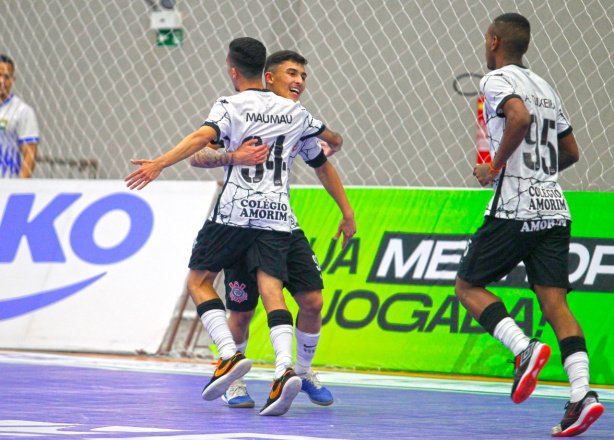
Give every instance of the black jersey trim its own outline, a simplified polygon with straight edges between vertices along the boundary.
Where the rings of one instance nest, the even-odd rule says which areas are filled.
[[[221,190],[214,208],[212,219],[213,222],[216,222],[216,220],[219,210],[220,201],[231,175],[233,169],[233,165],[229,165],[227,177]]]
[[[502,108],[506,102],[513,98],[517,98],[522,100],[521,96],[517,94],[510,94],[505,97],[499,104],[496,109],[496,114],[498,117],[505,118],[505,114],[503,113]]]
[[[557,139],[561,139],[567,136],[573,132],[573,129],[570,125],[567,129],[562,132],[557,134]]]
[[[326,128],[327,127],[323,124],[318,131],[313,133],[314,134],[307,135],[300,138],[300,141],[303,141],[312,137],[315,137],[321,134]]]
[[[272,92],[272,91],[268,89],[254,88],[249,88],[244,91],[250,91],[267,92]]]
[[[508,64],[511,65],[516,66],[523,69],[527,69],[529,68],[521,64],[513,63]]]
[[[491,209],[489,215],[493,217],[495,217],[502,189],[505,173],[505,167],[503,167],[499,180],[499,181],[491,207]]]
[[[323,165],[327,162],[327,158],[324,153],[324,151],[320,151],[320,152],[315,158],[308,161],[306,161],[306,164],[313,168],[318,168]]]
[[[217,135],[215,139],[210,142],[212,143],[218,143],[219,141],[220,136],[221,132],[220,129],[217,124],[214,123],[209,121],[205,121],[202,125],[201,127],[204,126],[208,126],[212,128],[216,131]]]

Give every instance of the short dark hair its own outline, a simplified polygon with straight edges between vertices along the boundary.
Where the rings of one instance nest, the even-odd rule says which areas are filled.
[[[500,38],[503,45],[507,47],[511,52],[517,55],[524,55],[528,49],[530,38],[530,22],[523,16],[516,13],[505,13],[495,18],[493,22],[493,30],[496,36]]]
[[[14,70],[15,67],[12,59],[6,55],[2,54],[0,54],[0,63],[5,63],[10,64],[12,69]]]
[[[266,47],[259,41],[249,37],[242,37],[233,40],[229,45],[229,52],[228,54],[230,65],[238,70],[240,74],[249,79],[253,79],[262,76],[263,71],[266,58]]]
[[[296,52],[289,50],[282,50],[274,53],[269,56],[266,60],[264,69],[266,73],[284,62],[288,61],[292,61],[303,66],[307,64],[307,60],[302,56]]]

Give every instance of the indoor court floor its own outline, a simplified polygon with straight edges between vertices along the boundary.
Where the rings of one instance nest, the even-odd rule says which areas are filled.
[[[321,371],[320,379],[333,393],[336,402],[328,407],[320,407],[311,403],[305,394],[300,393],[287,414],[280,417],[262,417],[257,414],[266,400],[273,374],[272,368],[255,367],[246,377],[250,394],[256,401],[256,409],[230,409],[220,400],[208,402],[201,399],[200,393],[214,367],[204,362],[129,357],[0,351],[0,438],[73,439],[219,439],[223,440],[272,439],[304,440],[327,439],[527,439],[550,438],[550,428],[558,423],[563,414],[568,388],[563,386],[539,384],[532,397],[521,405],[514,405],[509,397],[510,381],[467,380],[400,375]],[[597,391],[605,407],[605,413],[581,438],[614,438],[614,387],[598,387]]]

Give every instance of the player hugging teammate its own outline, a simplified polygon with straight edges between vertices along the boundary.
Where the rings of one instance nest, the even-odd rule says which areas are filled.
[[[213,288],[213,282],[219,271],[232,266],[244,257],[248,272],[256,274],[258,290],[268,317],[271,341],[276,354],[275,379],[268,399],[260,415],[280,415],[286,413],[302,386],[302,382],[292,368],[293,318],[286,306],[283,294],[283,284],[289,282],[287,263],[289,248],[293,237],[290,212],[283,216],[280,210],[290,207],[288,194],[289,160],[293,149],[301,142],[317,136],[335,147],[341,146],[341,137],[328,129],[296,101],[279,96],[263,88],[262,77],[267,52],[261,42],[250,38],[237,38],[230,43],[226,62],[228,73],[238,95],[218,98],[202,127],[182,140],[176,147],[154,160],[132,160],[140,168],[125,178],[130,189],[142,189],[159,175],[162,170],[194,154],[210,144],[223,142],[227,152],[222,154],[212,150],[212,162],[225,165],[224,186],[212,213],[197,236],[189,265],[188,290],[197,307],[202,322],[220,353],[220,359],[212,379],[202,392],[203,399],[212,400],[223,395],[234,381],[243,377],[251,369],[251,363],[237,348],[229,328],[224,305]],[[245,215],[245,204],[259,206],[267,214]],[[271,160],[264,166],[269,151],[259,144],[270,145]],[[239,149],[244,142],[250,143]]]

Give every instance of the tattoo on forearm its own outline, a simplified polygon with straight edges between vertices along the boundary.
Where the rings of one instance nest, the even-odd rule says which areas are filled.
[[[213,168],[223,166],[234,165],[234,159],[232,153],[220,153],[215,150],[206,147],[202,150],[196,153],[192,156],[194,165],[205,168]]]

